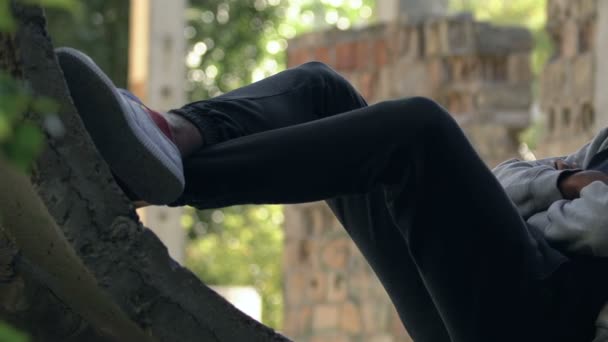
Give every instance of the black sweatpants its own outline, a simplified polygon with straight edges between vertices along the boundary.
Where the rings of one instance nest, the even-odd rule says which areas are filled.
[[[496,179],[478,156],[457,124],[445,110],[433,101],[423,98],[411,98],[383,102],[370,106],[343,77],[322,63],[311,62],[210,100],[195,102],[175,111],[195,124],[202,132],[206,146],[185,160],[186,190],[174,205],[188,204],[202,209],[242,204],[294,203],[325,200],[368,261],[387,291],[409,333],[417,342],[532,341],[573,341],[572,335],[591,341],[594,316],[601,306],[588,308],[568,263],[560,267],[559,274],[546,278],[540,277],[534,264],[536,250],[524,222]]]

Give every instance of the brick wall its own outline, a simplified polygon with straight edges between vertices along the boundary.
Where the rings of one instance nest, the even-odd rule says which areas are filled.
[[[296,341],[307,342],[411,342],[382,286],[365,260],[326,205],[319,203],[313,203],[286,207],[285,218],[286,236],[284,260],[285,272],[284,290],[285,309],[284,332]]]
[[[454,115],[486,162],[491,165],[517,155],[517,133],[529,125],[529,109],[531,102],[531,75],[529,59],[533,40],[527,31],[519,28],[500,28],[474,21],[468,14],[422,20],[417,23],[397,21],[351,31],[327,31],[308,34],[290,41],[288,52],[288,65],[293,66],[312,60],[325,62],[349,79],[371,104],[385,99],[420,95],[434,98]],[[404,342],[411,341],[401,324],[388,297],[366,262],[323,202],[288,207],[286,211],[285,282],[285,333],[298,341],[307,342],[368,342]]]
[[[590,139],[596,131],[595,122],[595,65],[597,14],[597,0],[548,0],[548,22],[547,29],[551,36],[554,46],[554,54],[543,72],[541,83],[541,107],[544,114],[544,138],[537,154],[542,157],[560,155],[574,151]]]
[[[469,14],[431,19],[413,24],[394,22],[345,32],[336,30],[313,33],[291,40],[288,51],[288,65],[293,66],[312,60],[318,60],[329,64],[351,81],[370,103],[392,98],[415,96],[425,96],[433,98],[443,105],[456,117],[486,162],[491,165],[518,154],[516,133],[529,125],[529,109],[532,101],[531,89],[530,52],[533,41],[528,31],[520,28],[501,28],[474,21]]]

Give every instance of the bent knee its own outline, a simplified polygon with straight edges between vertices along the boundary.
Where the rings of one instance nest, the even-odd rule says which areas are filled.
[[[328,65],[322,62],[316,61],[310,61],[298,66],[298,68],[312,77],[319,78],[327,81],[334,82],[345,82],[345,80],[333,69]]]
[[[421,130],[443,128],[452,129],[458,126],[453,117],[442,106],[432,99],[424,97],[412,97],[400,99],[384,101],[377,104],[382,107],[381,111],[385,113],[390,117],[389,121],[393,122],[396,126],[414,126]]]
[[[418,112],[435,113],[435,112],[440,113],[438,112],[448,113],[437,102],[429,98],[420,96],[413,97],[395,100],[402,111],[409,111],[414,110]]]
[[[317,73],[324,73],[329,72],[334,70],[326,64],[322,62],[318,61],[311,61],[304,63],[297,67],[308,71],[309,71]]]
[[[397,100],[394,100],[398,112],[403,115],[412,115],[427,119],[432,122],[438,121],[451,120],[453,119],[446,109],[432,99],[425,97],[417,96],[415,97],[405,98]]]

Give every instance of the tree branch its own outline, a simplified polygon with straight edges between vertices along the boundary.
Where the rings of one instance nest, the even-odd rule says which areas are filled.
[[[96,281],[75,253],[33,189],[29,179],[21,172],[16,170],[4,160],[0,158],[0,207],[2,227],[18,247],[21,254],[30,262],[44,271],[44,283],[68,306],[81,315],[104,335],[123,341],[154,341],[154,339],[144,333],[138,326],[134,324],[104,291],[100,289]]]
[[[20,238],[15,238],[16,246],[25,255],[33,254],[30,261],[35,266],[56,278],[64,290],[73,289],[70,285],[87,277],[86,272],[76,268],[63,268],[68,264],[78,267],[65,244],[57,239],[58,229],[48,221],[56,222],[78,257],[95,278],[99,286],[127,316],[146,332],[161,341],[288,341],[286,338],[245,315],[201,282],[190,272],[173,261],[164,246],[152,232],[141,225],[132,205],[116,184],[109,169],[96,150],[87,133],[71,100],[61,71],[56,61],[51,43],[45,29],[44,17],[40,8],[18,5],[13,2],[14,13],[20,27],[15,38],[14,52],[24,78],[28,81],[36,95],[50,97],[59,105],[59,116],[68,132],[61,138],[48,137],[48,145],[36,164],[33,180],[34,188],[42,202],[36,202],[31,192],[27,193],[28,204],[20,202],[2,203],[1,207],[16,211],[4,226],[12,234],[18,234],[22,216],[34,215],[36,226],[46,226],[46,233],[35,236],[26,232],[38,232],[37,228],[26,229]],[[81,302],[84,292],[65,302],[93,324],[115,335],[128,327],[123,321],[119,328],[109,328],[106,315],[114,312],[112,306],[100,307],[97,313],[89,312],[99,307],[86,308]],[[53,261],[40,260],[49,249],[51,240],[57,251]],[[32,114],[30,118],[44,128],[44,117]],[[6,193],[4,200],[10,202],[12,193]],[[63,298],[63,292],[56,291],[57,297]],[[19,184],[27,190],[27,185],[21,180]]]

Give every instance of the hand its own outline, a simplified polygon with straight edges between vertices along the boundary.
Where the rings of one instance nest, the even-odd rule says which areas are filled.
[[[608,185],[608,175],[600,171],[592,170],[586,170],[570,174],[559,180],[558,187],[564,198],[570,200],[575,199],[580,197],[580,193],[583,188],[592,183],[596,181],[601,181]]]

